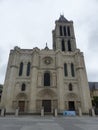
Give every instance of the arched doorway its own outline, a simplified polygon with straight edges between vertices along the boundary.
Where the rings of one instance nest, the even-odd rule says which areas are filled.
[[[65,109],[70,110],[74,111],[72,110],[76,111],[78,109],[79,103],[79,98],[77,94],[72,92],[71,92],[65,95]]]
[[[53,90],[49,89],[43,89],[39,91],[37,95],[37,101],[36,102],[37,106],[36,104],[37,111],[40,111],[42,107],[43,109],[44,107],[44,112],[47,113],[53,113],[53,109],[58,108],[58,104],[57,95]]]
[[[16,96],[17,102],[17,107],[19,108],[19,112],[25,112],[27,109],[27,102],[28,104],[27,95],[24,93],[20,93]]]

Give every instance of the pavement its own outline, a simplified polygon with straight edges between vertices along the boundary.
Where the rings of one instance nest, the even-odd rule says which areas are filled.
[[[0,130],[98,130],[98,117],[91,117],[87,116],[77,117],[79,116],[73,117],[68,117],[60,116],[56,117],[50,116],[46,116],[42,117],[38,116],[20,116],[16,117],[12,116],[8,116],[4,117],[0,117]]]

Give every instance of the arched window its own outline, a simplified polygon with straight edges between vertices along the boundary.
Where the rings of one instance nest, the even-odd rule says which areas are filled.
[[[66,36],[66,27],[65,25],[63,29],[64,31],[64,36]]]
[[[29,76],[30,74],[30,69],[31,65],[29,61],[27,65],[27,70],[26,75]]]
[[[65,44],[64,40],[60,41],[62,42],[62,51],[65,51]]]
[[[25,91],[26,89],[26,85],[23,83],[21,87],[21,91]]]
[[[73,78],[75,75],[74,66],[72,62],[71,65],[71,74]]]
[[[62,26],[59,27],[60,35],[61,37],[63,35],[62,30]]]
[[[68,87],[69,91],[72,91],[73,89],[73,87],[71,83],[70,83]]]
[[[68,76],[67,65],[65,62],[64,67],[64,75],[67,76]]]
[[[69,39],[68,41],[68,51],[72,51],[71,47],[71,43]]]
[[[50,73],[49,72],[45,72],[44,75],[44,86],[50,86]]]
[[[20,65],[19,72],[19,76],[22,76],[23,70],[23,62],[21,62]]]
[[[70,36],[70,27],[68,25],[67,30],[68,36]]]

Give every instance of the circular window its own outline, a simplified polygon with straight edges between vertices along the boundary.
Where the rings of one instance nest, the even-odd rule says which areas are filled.
[[[51,64],[52,60],[52,58],[50,57],[45,57],[44,59],[44,63],[48,65]]]

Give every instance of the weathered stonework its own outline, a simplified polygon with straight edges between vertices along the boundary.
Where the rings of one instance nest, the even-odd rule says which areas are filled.
[[[78,111],[78,108],[81,108],[82,113],[89,113],[89,109],[92,107],[88,83],[85,66],[83,53],[76,47],[76,43],[73,26],[73,22],[66,20],[61,14],[60,19],[56,21],[56,25],[54,30],[53,31],[53,49],[49,49],[46,45],[46,49],[41,50],[37,48],[29,49],[20,49],[19,47],[15,47],[13,51],[12,49],[10,52],[8,65],[5,79],[1,103],[2,107],[6,108],[6,112],[15,112],[15,111],[18,107],[21,112],[35,113],[40,113],[42,108],[44,107],[44,111],[47,112],[53,113],[54,109],[56,109],[60,113],[64,111],[65,110],[74,110]],[[20,63],[23,63],[22,74],[20,77],[19,73],[20,67]],[[30,63],[30,67],[28,71],[30,71],[29,75],[27,77],[27,67],[28,63]],[[25,91],[21,88],[24,83],[25,89]],[[67,69],[67,74],[64,73],[64,69]],[[64,67],[65,62],[68,68],[64,68]],[[60,26],[62,30],[64,31],[60,30]],[[62,31],[61,33],[60,35],[60,31]]]

